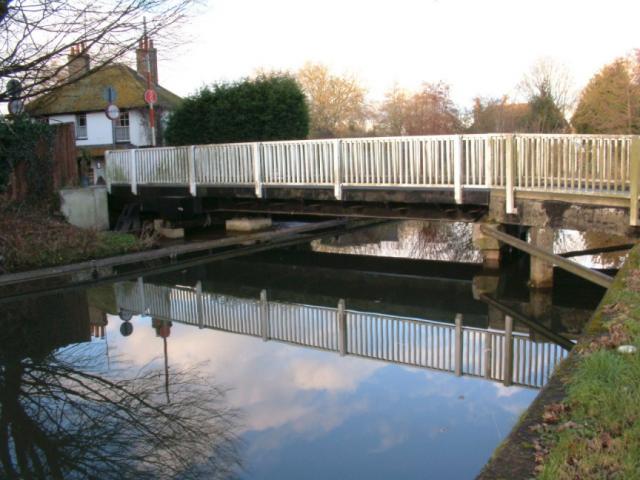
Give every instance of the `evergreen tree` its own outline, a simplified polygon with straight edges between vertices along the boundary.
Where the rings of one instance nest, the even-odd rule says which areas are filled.
[[[530,98],[528,103],[529,107],[529,111],[524,121],[527,131],[531,133],[552,133],[565,131],[568,125],[561,110],[556,103],[547,85],[542,85],[539,91]]]
[[[309,128],[309,114],[304,94],[295,80],[287,75],[261,76],[252,80],[248,79],[230,84],[219,84],[202,89],[194,95],[185,99],[182,105],[170,115],[166,130],[166,140],[171,145],[178,145],[300,139],[306,138]]]

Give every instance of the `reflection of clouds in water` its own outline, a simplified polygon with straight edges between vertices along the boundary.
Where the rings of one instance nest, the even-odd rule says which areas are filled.
[[[380,453],[402,444],[408,439],[408,433],[405,431],[398,431],[397,426],[393,425],[386,421],[381,421],[376,425],[375,429],[377,436],[377,444],[374,448],[370,450],[370,453]]]
[[[235,407],[245,411],[243,422],[247,430],[263,430],[288,424],[297,432],[326,431],[333,429],[353,412],[364,407],[361,401],[346,408],[336,396],[342,392],[353,392],[362,381],[385,365],[351,357],[342,358],[336,354],[285,346],[275,342],[263,342],[259,339],[230,333],[205,330],[195,332],[195,328],[174,323],[168,342],[170,366],[175,367],[202,364],[200,370],[215,378],[216,382],[229,387],[228,400]],[[120,320],[116,317],[108,324],[116,345],[126,342],[126,358],[132,365],[143,366],[162,355],[162,343],[150,325],[150,318],[135,319],[134,334],[127,338],[115,337]]]

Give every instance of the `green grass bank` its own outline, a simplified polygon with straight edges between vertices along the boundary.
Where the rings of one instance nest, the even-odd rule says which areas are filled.
[[[479,475],[479,479],[519,479],[538,478],[546,480],[609,479],[640,479],[640,369],[640,244],[630,252],[626,262],[589,322],[582,337],[567,359],[561,364],[548,383]],[[636,346],[636,353],[622,353],[617,348],[622,345]]]

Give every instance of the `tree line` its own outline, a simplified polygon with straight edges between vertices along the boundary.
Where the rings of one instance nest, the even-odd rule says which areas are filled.
[[[355,76],[334,74],[326,65],[307,63],[297,72],[260,72],[255,77],[232,83],[215,84],[204,88],[188,98],[169,120],[166,137],[171,144],[214,143],[258,140],[279,140],[309,138],[324,138],[472,133],[553,133],[640,134],[640,49],[633,56],[617,59],[597,72],[582,91],[576,94],[570,74],[565,67],[549,59],[539,59],[516,87],[521,100],[516,102],[507,95],[499,97],[477,97],[470,108],[459,108],[451,98],[450,86],[444,82],[425,82],[416,91],[394,85],[379,103],[368,102],[366,89]]]

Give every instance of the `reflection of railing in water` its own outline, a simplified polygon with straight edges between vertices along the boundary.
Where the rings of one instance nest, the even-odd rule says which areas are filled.
[[[265,289],[259,299],[246,299],[212,293],[202,292],[200,284],[195,287],[171,287],[146,284],[140,278],[137,283],[127,282],[115,284],[116,297],[119,308],[135,312],[145,312],[156,318],[171,320],[198,326],[259,337],[355,356],[485,378],[511,384],[539,388],[546,382],[556,364],[566,356],[567,351],[555,343],[535,342],[525,334],[513,332],[513,320],[507,315],[504,331],[486,330],[463,325],[462,315],[457,315],[455,324],[451,324],[382,314],[346,310],[344,301],[340,300],[336,308],[268,301]]]

